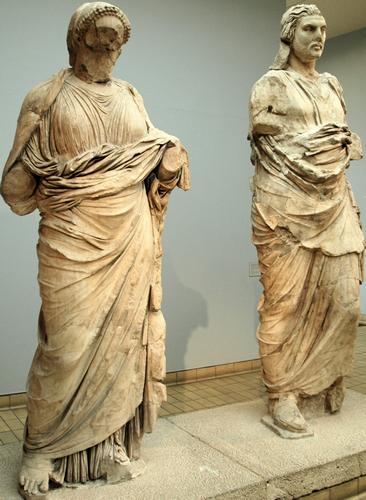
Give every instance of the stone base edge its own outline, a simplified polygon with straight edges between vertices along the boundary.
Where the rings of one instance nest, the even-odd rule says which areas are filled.
[[[327,488],[310,493],[310,494],[299,497],[295,497],[280,489],[275,487],[271,483],[267,483],[263,491],[253,491],[255,488],[246,488],[225,493],[208,499],[209,500],[241,500],[245,498],[247,500],[294,500],[292,499],[305,500],[353,500],[366,498],[366,488],[365,484],[366,480],[366,476],[361,476],[361,477]]]
[[[283,482],[282,488],[277,484],[277,480],[272,480],[266,483],[251,486],[223,493],[217,496],[211,497],[207,500],[237,500],[241,499],[252,500],[302,500],[300,499],[309,500],[355,500],[359,498],[366,498],[366,474],[341,483],[333,482],[331,486],[321,489],[310,489],[311,492],[303,495],[289,491],[286,484],[291,478],[283,478],[279,481]],[[319,473],[322,472],[320,467]]]

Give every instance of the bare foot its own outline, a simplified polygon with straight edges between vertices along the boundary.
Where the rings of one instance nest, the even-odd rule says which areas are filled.
[[[282,396],[272,404],[271,412],[274,423],[280,427],[289,431],[296,432],[303,432],[307,430],[307,424],[305,420],[297,406],[296,396],[292,394],[288,394]]]
[[[21,471],[19,477],[19,484],[20,486],[19,491],[23,498],[30,499],[45,498],[47,492],[49,488],[49,475],[53,469],[53,464],[51,460],[37,456],[31,457],[23,456]]]

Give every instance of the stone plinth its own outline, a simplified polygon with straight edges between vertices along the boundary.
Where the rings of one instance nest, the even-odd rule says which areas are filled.
[[[49,495],[50,500],[64,499],[71,500],[135,499],[154,500],[199,500],[213,498],[231,499],[268,500],[298,498],[314,491],[330,487],[366,474],[366,396],[349,390],[341,414],[316,418],[310,422],[315,436],[300,440],[283,440],[259,422],[265,411],[265,403],[260,400],[248,403],[242,403],[160,419],[156,431],[146,439],[142,457],[147,465],[145,474],[131,481],[115,485],[104,485],[100,482],[78,488],[56,490]],[[16,474],[19,469],[21,446],[13,444],[0,447],[0,499],[14,500],[19,498],[16,491]]]

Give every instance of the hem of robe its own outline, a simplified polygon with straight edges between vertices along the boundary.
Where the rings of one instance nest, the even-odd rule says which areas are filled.
[[[85,483],[91,480],[96,480],[104,477],[103,462],[106,458],[116,459],[123,458],[125,453],[131,461],[139,458],[140,445],[144,432],[143,426],[144,416],[144,403],[142,402],[136,409],[134,417],[104,440],[97,444],[86,449],[64,457],[55,460],[55,469],[50,475],[50,479],[58,484],[71,483]]]
[[[264,378],[263,381],[265,386],[268,399],[278,399],[282,396],[289,394],[293,394],[297,397],[303,398],[305,399],[317,396],[331,389],[332,386],[340,379],[344,379],[352,370],[352,366],[348,366],[343,372],[338,374],[339,375],[333,374],[328,378],[326,383],[322,384],[322,388],[304,390],[302,389],[293,389],[295,390],[287,389],[282,391],[277,389],[276,391],[270,392],[266,384]]]
[[[286,310],[284,315],[279,318],[285,322],[277,334],[287,330],[291,333],[284,338],[274,335],[271,339],[269,335],[270,327],[277,326],[276,317],[271,318],[271,306],[265,300],[266,280],[262,281],[265,290],[258,307],[260,314],[260,324],[257,331],[257,336],[261,349],[272,344],[271,352],[261,354],[263,371],[262,375],[269,399],[277,399],[281,396],[291,393],[304,398],[315,396],[328,390],[341,377],[345,377],[351,372],[354,354],[354,347],[357,336],[357,326],[360,314],[359,291],[349,291],[349,302],[343,304],[337,294],[337,290],[344,286],[343,283],[349,280],[359,284],[363,279],[363,253],[352,252],[342,256],[329,256],[320,251],[315,251],[298,244],[294,246],[286,245],[292,251],[281,256],[286,260],[279,262],[275,256],[280,253],[273,248],[273,242],[281,243],[285,249],[285,244],[272,232],[269,236],[273,235],[272,240],[268,240],[261,248],[272,248],[273,262],[265,261],[259,253],[259,262],[265,270],[262,276],[268,278],[270,272],[272,277],[267,287],[271,287],[286,266],[289,270],[294,269],[295,261],[288,263],[291,253],[301,251],[306,256],[313,255],[316,260],[307,262],[302,268],[304,276],[302,286],[297,289],[289,289],[285,296],[277,293],[277,298],[271,297],[274,309],[284,299],[293,296],[293,300],[301,301],[306,312],[306,320],[301,318],[297,307],[290,313]],[[327,342],[328,347],[331,339],[335,341],[337,362],[325,358],[326,366],[322,364],[318,342]],[[321,281],[331,268],[337,273],[341,262],[350,266],[342,276],[336,275],[336,279]],[[313,341],[306,356],[298,358],[297,354],[303,339],[309,340],[309,333]],[[271,367],[275,362],[275,357],[280,356],[286,360],[282,373],[273,374]],[[323,310],[312,309],[311,304],[320,299],[323,303]],[[320,290],[328,288],[326,301],[320,294]],[[316,368],[317,377],[308,372],[309,367]],[[320,313],[324,322],[320,325],[315,321]],[[340,332],[347,336],[347,343],[341,342]],[[291,351],[296,355],[290,366],[289,362]],[[301,266],[301,259],[296,258],[297,265]],[[337,315],[334,316],[334,309],[337,304]],[[267,322],[265,329],[260,328]],[[326,320],[328,325],[324,327]]]
[[[142,401],[136,409],[135,414],[132,418],[116,431],[111,434],[105,439],[99,443],[80,451],[54,460],[54,469],[50,474],[50,480],[62,486],[65,482],[71,484],[85,483],[88,481],[93,481],[105,477],[105,471],[103,467],[103,461],[107,458],[114,460],[118,463],[123,462],[126,454],[131,461],[139,459],[140,455],[140,447],[142,439],[145,433],[151,433],[157,418],[157,414],[162,402],[148,402]]]

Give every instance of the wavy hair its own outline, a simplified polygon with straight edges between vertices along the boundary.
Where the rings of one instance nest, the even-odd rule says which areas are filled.
[[[293,41],[298,21],[303,17],[315,15],[322,16],[321,12],[317,6],[313,4],[298,4],[288,9],[283,15],[281,21],[281,32],[280,47],[273,64],[270,69],[286,69],[291,50],[291,45]]]
[[[120,20],[123,26],[123,45],[129,40],[131,32],[131,25],[129,20],[125,14],[117,7],[108,3],[99,1],[97,2],[85,3],[76,10],[72,16],[69,25],[67,35],[67,46],[69,54],[69,62],[71,67],[73,67],[75,63],[76,53],[79,46],[84,35],[90,26],[91,23],[104,16],[115,16]]]

